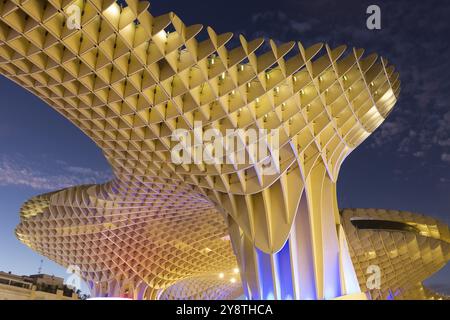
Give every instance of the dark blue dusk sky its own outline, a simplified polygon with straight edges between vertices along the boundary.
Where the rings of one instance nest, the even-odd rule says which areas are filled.
[[[233,0],[211,2],[196,0],[153,0],[150,9],[153,15],[174,11],[187,24],[211,25],[218,33],[228,32],[243,33],[247,38],[266,37],[281,42],[296,40],[308,46],[318,42],[327,42],[332,48],[345,43],[350,47],[365,48],[367,53],[376,52],[388,59],[400,73],[402,84],[400,99],[389,119],[347,159],[342,169],[338,187],[340,207],[365,207],[407,210],[433,216],[450,225],[450,50],[449,45],[450,23],[450,1],[377,0],[373,1],[359,0],[279,0],[275,1]],[[111,175],[109,167],[98,148],[74,126],[38,99],[4,78],[0,77],[0,231],[0,270],[23,274],[37,273],[41,257],[30,250],[15,239],[14,229],[19,220],[18,214],[21,204],[32,196],[77,184],[106,181]],[[373,3],[379,5],[382,12],[382,30],[371,31],[366,28],[366,8]],[[448,267],[427,282],[436,289],[450,293],[450,268]],[[64,269],[45,259],[42,270],[47,273],[65,276]]]

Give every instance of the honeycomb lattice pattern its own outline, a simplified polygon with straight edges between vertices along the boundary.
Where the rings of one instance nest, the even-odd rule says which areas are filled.
[[[162,300],[176,300],[180,299],[185,300],[234,300],[240,297],[243,293],[241,283],[236,281],[237,282],[232,283],[228,281],[221,280],[216,274],[212,276],[199,278],[198,277],[190,278],[181,281],[173,286],[166,289],[159,298]]]
[[[403,298],[410,299],[424,297],[424,291],[419,284],[443,267],[450,259],[450,234],[448,226],[432,218],[403,211],[367,209],[357,209],[353,210],[347,209],[342,212],[343,223],[349,243],[349,248],[360,285],[363,292],[370,292],[372,299]],[[358,229],[352,224],[351,219],[362,219],[392,221],[401,222],[415,228],[415,232],[410,231],[390,230]],[[366,286],[368,277],[367,270],[370,265],[378,265],[381,269],[381,290],[369,290]]]
[[[72,188],[35,198],[24,204],[22,211],[22,221],[16,231],[18,238],[37,252],[66,267],[73,265],[80,269],[82,278],[89,280],[92,290],[96,296],[129,296],[135,298],[155,299],[159,291],[168,287],[187,277],[216,275],[236,268],[236,262],[230,244],[223,218],[207,201],[190,191],[165,185],[163,191],[171,196],[165,198],[164,193],[158,192],[158,197],[152,197],[150,192],[139,194],[140,186],[119,192],[118,187],[113,183],[102,186],[85,186]],[[231,286],[230,295],[236,290],[236,286]],[[196,206],[192,206],[193,201],[197,198]]]
[[[64,1],[60,0],[13,0],[0,2],[0,73],[35,94],[78,127],[102,149],[115,174],[115,180],[105,185],[76,187],[36,198],[24,205],[17,232],[19,239],[35,250],[64,265],[76,264],[97,294],[118,294],[154,298],[179,281],[188,281],[193,277],[206,277],[235,268],[236,263],[230,247],[223,218],[232,226],[231,239],[243,239],[269,255],[278,251],[289,236],[301,198],[307,198],[313,236],[314,270],[319,288],[316,297],[322,298],[326,271],[321,266],[338,251],[336,228],[340,223],[335,204],[335,184],[342,161],[379,126],[390,113],[400,92],[399,76],[384,58],[379,59],[375,54],[364,56],[364,49],[331,48],[323,43],[305,47],[300,43],[291,42],[278,45],[273,41],[268,41],[269,50],[264,51],[264,39],[249,41],[240,35],[240,45],[232,47],[232,33],[218,34],[208,26],[206,40],[202,40],[200,25],[186,26],[173,12],[156,18],[150,14],[147,1],[127,0],[127,6],[121,7],[113,0]],[[176,165],[171,162],[172,134],[175,129],[185,129],[192,133],[196,121],[202,121],[202,133],[211,127],[223,133],[228,129],[280,129],[280,151],[269,150],[268,157],[246,165],[236,164],[234,154],[226,154],[227,163],[210,165],[204,163]],[[81,8],[81,28],[72,30],[67,26],[68,8],[74,4]],[[261,173],[268,159],[280,163],[277,173],[269,176]],[[323,233],[330,238],[330,247],[321,246]],[[253,149],[245,147],[247,159],[254,159]]]

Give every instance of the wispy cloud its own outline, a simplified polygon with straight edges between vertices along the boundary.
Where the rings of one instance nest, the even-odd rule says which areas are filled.
[[[77,185],[101,183],[108,181],[112,178],[112,174],[110,170],[98,171],[88,168],[70,165],[67,162],[59,160],[43,159],[43,158],[31,160],[27,159],[20,155],[0,155],[0,186],[22,186],[31,188],[36,190],[47,191],[52,191]]]
[[[400,135],[404,137],[404,133],[407,129],[407,124],[401,119],[396,119],[393,121],[389,121],[385,123],[375,132],[373,142],[371,146],[377,148],[396,139],[398,139]],[[415,131],[409,131],[407,138],[415,135]]]
[[[266,11],[253,14],[251,17],[252,23],[255,24],[265,26],[260,30],[254,32],[251,36],[252,38],[257,37],[271,38],[276,41],[281,42],[289,41],[294,39],[288,39],[291,37],[298,37],[302,35],[306,32],[312,30],[318,22],[318,19],[309,18],[306,20],[299,20],[298,18],[294,18],[285,12],[281,11]]]
[[[441,160],[445,162],[450,164],[450,153],[443,153],[441,156]]]
[[[276,39],[278,43],[298,39],[305,47],[318,42],[328,42],[332,48],[343,43],[360,48],[365,48],[367,55],[375,51],[388,59],[400,74],[402,90],[399,100],[393,112],[380,128],[374,132],[363,147],[367,152],[382,155],[389,154],[394,165],[398,163],[412,174],[428,172],[438,181],[448,181],[448,166],[450,162],[450,85],[447,78],[450,71],[449,48],[447,38],[450,31],[447,17],[450,13],[450,3],[443,3],[436,0],[412,3],[408,0],[386,1],[380,2],[382,13],[382,30],[372,32],[366,28],[366,6],[364,2],[354,0],[352,5],[343,6],[331,0],[318,1],[306,4],[301,1],[287,0],[280,4],[280,10],[256,12],[252,17],[253,34],[246,34],[251,38],[262,36]],[[345,13],[349,6],[353,9]],[[317,16],[317,12],[324,13]]]
[[[422,158],[429,162],[440,162],[438,155],[450,152],[450,112],[449,97],[450,87],[447,79],[450,68],[450,62],[446,57],[449,51],[447,43],[444,39],[450,31],[446,16],[450,13],[450,4],[445,4],[432,0],[428,2],[418,2],[413,5],[407,0],[380,3],[382,11],[382,30],[375,32],[367,29],[365,23],[366,14],[364,5],[355,0],[354,11],[347,13],[340,11],[349,6],[340,6],[332,1],[319,1],[307,5],[299,1],[291,0],[283,3],[285,10],[259,12],[252,15],[252,22],[257,31],[255,35],[275,38],[281,42],[296,39],[311,44],[324,41],[329,42],[331,46],[343,43],[367,49],[367,53],[374,51],[387,57],[400,73],[402,84],[402,92],[400,100],[391,116],[371,137],[367,146],[385,153],[382,146],[391,148],[399,156]],[[318,18],[315,12],[323,12],[323,16]],[[324,11],[326,7],[334,10]],[[428,37],[432,33],[436,37]]]

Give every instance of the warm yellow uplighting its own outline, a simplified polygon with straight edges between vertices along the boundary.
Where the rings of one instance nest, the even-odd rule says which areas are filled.
[[[162,31],[159,31],[156,35],[157,38],[163,41],[165,41],[166,40],[168,35],[165,30],[160,30]]]
[[[121,10],[120,6],[116,3],[114,3],[106,9],[104,13],[107,16],[112,16],[114,17],[120,15]]]
[[[1,20],[0,74],[25,87],[74,123],[101,148],[114,174],[107,184],[78,186],[36,197],[22,207],[17,236],[36,251],[65,265],[78,261],[85,281],[100,281],[93,289],[95,295],[122,294],[128,289],[130,296],[148,299],[233,297],[242,295],[241,280],[249,298],[308,298],[309,286],[315,288],[313,298],[326,299],[358,290],[345,232],[341,227],[336,195],[337,179],[344,159],[378,127],[393,108],[400,91],[399,76],[386,61],[364,56],[357,51],[341,52],[322,43],[305,48],[300,42],[283,44],[263,39],[249,39],[224,32],[217,34],[211,27],[201,34],[202,25],[187,25],[174,13],[157,16],[145,0],[77,1],[86,4],[80,30],[70,32],[56,14],[68,1],[21,1],[5,0]],[[267,293],[265,279],[273,280],[276,288]],[[299,270],[307,270],[311,277],[305,282]],[[375,257],[390,257],[377,247]],[[278,252],[288,252],[277,267]],[[215,281],[224,289],[208,290]],[[344,73],[353,79],[345,84],[341,82]],[[346,90],[354,84],[354,95]],[[331,95],[322,94],[328,86]],[[179,143],[172,139],[181,133]],[[376,90],[368,85],[375,80]],[[313,264],[307,252],[313,252]],[[37,12],[45,17],[36,19]],[[49,67],[41,61],[51,61]],[[329,266],[328,261],[340,262]]]

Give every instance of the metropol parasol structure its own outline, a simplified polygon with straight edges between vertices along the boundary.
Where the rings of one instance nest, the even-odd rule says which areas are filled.
[[[114,0],[66,1],[17,0],[0,3],[0,73],[37,96],[83,131],[102,150],[114,173],[114,179],[104,184],[77,186],[35,197],[24,204],[21,210],[21,221],[16,230],[17,237],[30,248],[64,266],[76,266],[94,296],[119,296],[137,299],[234,299],[244,294],[247,299],[336,299],[443,298],[423,287],[422,281],[445,265],[449,258],[449,234],[447,226],[433,219],[405,212],[365,209],[339,211],[336,196],[336,183],[341,165],[348,155],[382,124],[397,102],[400,90],[399,76],[388,62],[375,54],[365,55],[363,49],[332,48],[322,43],[307,47],[298,41],[280,44],[262,39],[249,40],[240,35],[236,46],[231,33],[218,34],[210,27],[188,26],[174,13],[153,17],[147,1],[127,0],[123,7]],[[232,129],[248,162],[239,162],[234,152],[225,152],[223,162],[198,161],[178,163],[173,162],[173,132],[183,130],[196,139],[210,130],[226,135]],[[263,139],[257,140],[267,151],[264,157],[256,157],[254,145],[247,143],[246,130],[277,130],[277,150]],[[381,288],[367,288],[367,269],[371,264],[381,267]],[[79,25],[74,28],[67,24],[78,7]],[[276,163],[275,170],[266,174],[267,163]],[[183,152],[195,154],[195,146]]]

